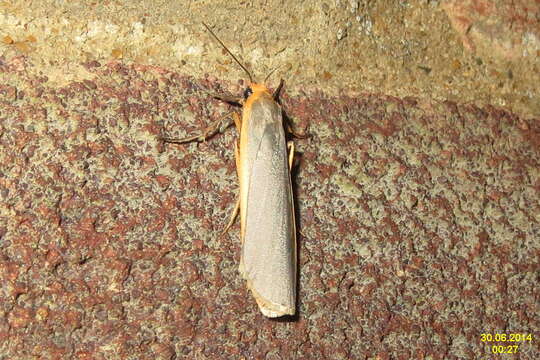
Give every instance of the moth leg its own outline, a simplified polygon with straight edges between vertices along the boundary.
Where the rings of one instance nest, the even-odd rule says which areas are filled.
[[[287,146],[289,149],[288,159],[289,167],[289,171],[291,171],[294,158],[294,142],[290,141],[287,142]]]
[[[238,196],[237,198],[235,207],[232,213],[228,223],[227,225],[222,232],[221,235],[224,235],[234,223],[235,220],[238,214],[240,206],[240,197]],[[239,168],[239,152],[238,145],[239,144],[235,143],[235,159],[237,171],[238,174]]]
[[[241,129],[242,120],[241,119],[238,113],[237,114],[236,112],[232,114],[235,125],[239,133],[240,133]],[[237,157],[238,160],[238,155]],[[237,155],[239,154],[235,154]]]
[[[221,117],[216,121],[208,127],[200,134],[185,138],[176,138],[160,137],[160,140],[166,143],[170,143],[179,144],[191,142],[195,141],[200,142],[205,141],[217,133],[223,133],[235,120],[231,116],[232,113],[228,113]]]
[[[240,197],[238,197],[236,201],[235,207],[232,213],[228,223],[227,225],[222,232],[221,235],[224,235],[234,223],[235,220],[238,214],[240,206]]]
[[[293,128],[291,124],[291,120],[285,113],[284,115],[284,122],[288,133],[292,135],[294,137],[300,139],[304,139],[309,137],[309,135],[305,133],[303,134],[297,133]],[[280,78],[280,82],[278,86],[273,93],[272,96],[274,99],[274,101],[278,102],[279,96],[281,91],[284,84],[284,80]],[[271,73],[267,76],[268,79],[268,77]]]
[[[309,137],[309,135],[305,133],[301,134],[296,132],[291,125],[289,120],[287,120],[286,123],[287,132],[290,134],[294,137],[300,139],[305,139]]]
[[[275,90],[272,96],[276,102],[278,100],[281,90],[284,84],[284,80],[282,79],[280,79],[280,82],[278,86]],[[273,71],[266,77],[268,78]]]
[[[239,171],[240,167],[239,166],[240,159],[239,154],[239,144],[237,143],[235,143],[235,162],[237,171],[237,175],[240,176]]]
[[[243,99],[241,96],[237,96],[221,94],[210,92],[203,88],[198,85],[195,85],[199,90],[214,98],[218,99],[223,101],[234,105],[241,106],[243,101]]]
[[[225,95],[213,93],[206,93],[209,95],[219,100],[221,100],[228,103],[234,104],[238,106],[239,105],[241,106],[243,99],[243,97],[237,96]]]

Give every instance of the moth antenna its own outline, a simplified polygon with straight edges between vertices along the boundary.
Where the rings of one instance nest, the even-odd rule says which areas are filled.
[[[280,66],[275,67],[277,68],[272,69],[269,73],[265,78],[263,83],[266,84],[266,82],[268,79]]]
[[[274,100],[278,102],[279,95],[284,83],[284,80],[282,79],[280,79],[280,82],[278,86],[275,90],[272,96],[273,96]]]
[[[218,42],[227,52],[235,61],[246,73],[248,76],[251,83],[253,83],[253,78],[251,74],[247,69],[237,58],[224,44],[210,28],[208,25],[203,22],[202,24],[203,24],[210,33]]]

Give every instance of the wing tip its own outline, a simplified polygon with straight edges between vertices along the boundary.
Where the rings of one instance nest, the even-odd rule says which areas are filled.
[[[275,318],[285,316],[291,316],[295,315],[295,308],[281,305],[277,304],[272,304],[272,307],[268,307],[268,303],[260,301],[256,296],[255,298],[260,310],[263,315],[270,318]]]
[[[252,283],[246,275],[244,271],[243,262],[241,262],[240,268],[240,272],[246,281],[248,289],[251,291],[255,299],[262,314],[267,317],[272,318],[276,318],[284,316],[294,316],[296,312],[295,305],[295,296],[291,299],[286,299],[283,303],[288,303],[287,305],[276,303],[268,300],[259,294],[259,292],[254,289]]]
[[[252,293],[255,299],[262,314],[267,317],[271,318],[275,318],[283,316],[290,316],[295,315],[295,309],[294,300],[287,305],[275,303],[265,299],[252,288],[248,281],[248,286]]]

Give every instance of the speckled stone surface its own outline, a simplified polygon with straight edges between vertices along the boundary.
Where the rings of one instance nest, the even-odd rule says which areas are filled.
[[[451,359],[491,358],[491,344],[479,341],[482,333],[533,333],[534,341],[519,343],[518,355],[506,358],[535,359],[539,356],[540,160],[540,118],[522,118],[498,108],[365,94],[352,98],[331,98],[319,93],[281,97],[284,107],[298,130],[307,129],[309,139],[295,139],[298,155],[293,177],[299,235],[299,316],[279,321],[264,319],[237,272],[240,248],[238,223],[220,239],[238,191],[233,150],[236,135],[234,128],[201,144],[181,146],[163,145],[157,139],[162,134],[180,136],[193,133],[230,110],[229,106],[211,98],[201,90],[238,93],[241,85],[221,83],[216,78],[193,79],[155,67],[91,62],[82,65],[96,78],[57,89],[48,87],[45,78],[28,75],[24,57],[0,60],[0,352],[1,359]]]
[[[233,83],[244,74],[223,52],[200,23],[205,22],[260,80],[271,71],[278,69],[270,79],[275,84],[281,76],[289,85],[289,94],[298,96],[301,90],[322,91],[327,95],[356,97],[364,93],[381,93],[401,98],[412,96],[418,99],[470,103],[480,107],[493,105],[525,117],[540,117],[540,102],[537,95],[540,81],[540,2],[536,0],[403,0],[396,1],[340,0],[291,1],[284,6],[283,0],[245,1],[216,0],[178,1],[158,0],[72,1],[42,0],[28,4],[28,0],[0,1],[0,56],[10,57],[24,55],[38,73],[48,78],[48,85],[65,86],[74,81],[93,80],[92,75],[79,65],[83,62],[120,60],[125,63],[149,64],[202,79],[206,72]]]

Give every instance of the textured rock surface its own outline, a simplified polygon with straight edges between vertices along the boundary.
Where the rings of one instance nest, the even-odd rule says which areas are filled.
[[[300,281],[298,318],[272,322],[261,315],[237,272],[239,253],[238,224],[223,238],[217,236],[227,220],[237,192],[232,145],[236,136],[233,129],[200,145],[164,146],[156,140],[162,132],[180,136],[196,131],[229,110],[228,106],[211,99],[199,89],[238,92],[239,85],[223,84],[212,78],[195,80],[156,67],[90,63],[80,65],[96,77],[60,88],[47,86],[47,78],[29,75],[24,58],[0,59],[0,346],[0,355],[10,359],[174,359],[178,358],[353,359],[447,359],[489,357],[491,345],[480,342],[481,333],[512,332],[539,334],[539,262],[540,118],[521,118],[502,109],[365,94],[352,98],[332,98],[316,92],[300,97],[283,96],[284,107],[299,129],[308,128],[311,138],[295,141],[299,154],[294,176],[299,234]],[[520,343],[519,359],[538,359],[539,341]]]
[[[496,1],[474,0],[451,0],[444,3],[443,7],[447,13],[453,26],[460,35],[462,39],[464,47],[473,52],[477,51],[481,56],[489,58],[498,58],[513,60],[528,57],[537,58],[540,50],[540,24],[538,16],[540,15],[540,3],[536,1],[523,0],[511,1],[500,0]]]
[[[200,23],[207,22],[220,37],[260,79],[277,68],[271,79],[275,84],[281,76],[287,81],[290,93],[298,95],[303,90],[355,97],[362,93],[380,93],[402,98],[410,96],[420,99],[474,103],[478,106],[494,105],[523,116],[540,116],[538,85],[540,81],[540,39],[539,4],[537,0],[403,0],[397,1],[343,0],[290,1],[284,6],[283,0],[245,1],[216,0],[178,1],[136,1],[124,0],[91,2],[80,0],[65,1],[49,0],[34,1],[29,7],[27,0],[0,1],[0,53],[8,58],[24,54],[39,73],[48,77],[48,83],[66,87],[72,81],[92,80],[92,74],[79,66],[81,62],[97,61],[105,63],[115,59],[130,63],[154,65],[201,79],[207,73],[232,82],[245,75],[223,53]]]

